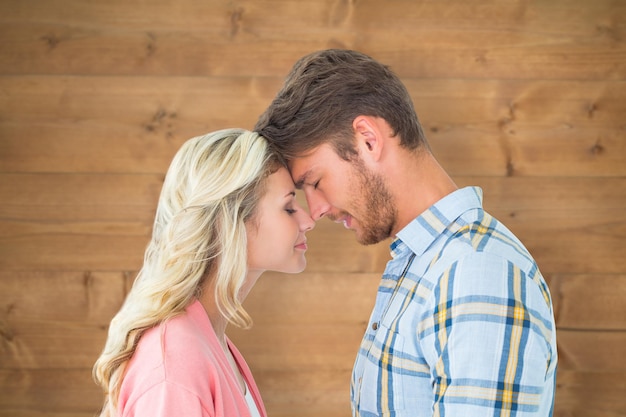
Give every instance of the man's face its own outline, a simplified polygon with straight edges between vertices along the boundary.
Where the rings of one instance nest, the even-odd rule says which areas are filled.
[[[348,162],[337,155],[331,145],[325,143],[306,155],[293,160],[289,165],[292,177],[297,187],[303,190],[313,219],[317,220],[325,216],[334,221],[343,223],[345,227],[355,231],[358,242],[365,245],[377,243],[389,237],[395,225],[396,217],[394,201],[381,176],[367,168],[361,159],[356,157]]]

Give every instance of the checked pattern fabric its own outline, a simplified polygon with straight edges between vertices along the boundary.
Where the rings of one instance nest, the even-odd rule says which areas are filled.
[[[482,209],[482,190],[477,187],[468,187],[456,191],[434,205],[402,230],[391,244],[392,255],[381,280],[374,309],[357,355],[351,382],[352,413],[357,417],[392,416],[400,417],[443,416],[484,417],[491,416],[552,416],[557,362],[556,333],[550,293],[536,263],[520,241],[502,224]]]

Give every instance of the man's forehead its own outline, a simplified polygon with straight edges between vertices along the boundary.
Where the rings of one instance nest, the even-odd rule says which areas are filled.
[[[332,163],[332,158],[336,157],[335,151],[330,144],[325,143],[310,151],[303,155],[293,159],[288,163],[288,167],[295,184],[299,188],[310,180],[316,171],[321,169],[329,163]]]
[[[301,188],[301,187],[306,181],[309,176],[310,178],[315,161],[316,161],[315,156],[316,151],[314,150],[298,157],[292,159],[287,163],[289,171],[295,184],[297,188]]]
[[[303,167],[303,161],[299,161],[294,163],[293,162],[289,163],[289,169],[291,176],[296,188],[301,189],[304,184],[308,181],[312,174],[312,167]]]

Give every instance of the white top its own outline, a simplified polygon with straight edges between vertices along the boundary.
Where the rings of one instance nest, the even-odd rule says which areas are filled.
[[[247,383],[246,381],[246,386],[245,399],[247,403],[252,417],[261,417],[261,416],[258,409],[253,397],[252,396],[249,388]]]

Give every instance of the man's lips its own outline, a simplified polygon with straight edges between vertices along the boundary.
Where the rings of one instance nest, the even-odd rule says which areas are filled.
[[[346,216],[340,216],[342,217],[332,219],[334,222],[339,223],[343,223],[343,224],[346,229],[350,229],[352,221],[352,217],[348,215],[344,215]]]
[[[307,245],[306,240],[302,242],[295,245],[295,248],[298,249],[303,250],[307,250],[308,246]]]

